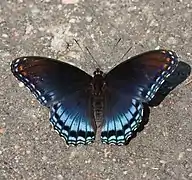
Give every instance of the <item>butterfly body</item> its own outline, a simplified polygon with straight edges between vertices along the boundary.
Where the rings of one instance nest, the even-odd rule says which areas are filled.
[[[97,126],[101,126],[101,124],[103,120],[103,110],[104,106],[103,101],[104,103],[105,88],[105,84],[104,73],[98,68],[93,74],[93,78],[91,83],[92,91],[92,104],[94,116],[96,122],[98,122],[97,125]]]
[[[106,74],[99,69],[94,72],[93,77],[76,67],[60,61],[43,57],[37,57],[33,56],[17,58],[12,62],[11,67],[12,72],[17,79],[25,84],[40,102],[42,104],[50,109],[50,121],[54,128],[67,143],[75,145],[92,143],[95,139],[97,129],[101,130],[101,141],[104,143],[122,145],[129,139],[138,128],[142,120],[143,114],[143,103],[148,103],[155,95],[155,94],[167,77],[176,69],[178,62],[177,56],[174,52],[165,50],[157,50],[144,53],[131,58],[121,63]]]

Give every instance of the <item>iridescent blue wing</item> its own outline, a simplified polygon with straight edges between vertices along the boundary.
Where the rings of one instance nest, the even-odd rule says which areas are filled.
[[[104,120],[101,135],[102,142],[107,143],[120,144],[124,144],[133,134],[133,133],[139,126],[143,116],[143,103],[148,103],[155,95],[155,94],[165,80],[176,68],[178,63],[178,59],[175,53],[171,51],[163,50],[156,50],[154,51],[150,51],[131,58],[128,60],[123,62],[110,71],[105,77],[106,81],[106,95],[104,115]]]
[[[95,138],[96,126],[95,121],[90,121],[94,119],[92,109],[91,102],[91,98],[88,98],[90,94],[85,91],[80,91],[70,95],[67,99],[56,104],[52,106],[50,116],[50,121],[53,126],[60,136],[64,138],[68,144],[78,145],[79,144],[88,144],[93,142]]]
[[[106,90],[105,104],[104,113],[104,120],[102,128],[101,137],[101,139],[103,143],[112,144],[122,145],[126,143],[126,142],[132,135],[134,131],[138,128],[143,116],[143,106],[142,102],[132,97],[128,94],[122,94],[117,91],[113,90]]]
[[[83,71],[71,65],[57,60],[41,57],[22,57],[14,60],[11,65],[11,69],[13,74],[19,81],[23,82],[25,86],[29,88],[30,90],[40,102],[40,103],[49,108],[51,108],[51,116],[50,121],[61,136],[65,138],[66,142],[69,144],[77,144],[81,143],[86,144],[92,142],[94,138],[95,134],[94,120],[93,120],[90,109],[90,105],[91,93],[89,89],[90,84],[92,77]]]

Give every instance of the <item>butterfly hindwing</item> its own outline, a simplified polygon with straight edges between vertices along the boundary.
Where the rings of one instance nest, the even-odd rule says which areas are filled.
[[[91,101],[88,92],[85,92],[81,91],[83,92],[78,92],[74,94],[73,94],[64,101],[58,103],[51,108],[50,121],[54,128],[60,135],[60,136],[64,138],[68,144],[78,145],[79,144],[88,144],[94,141],[95,137],[96,126],[92,116],[93,115],[92,110],[90,107]]]
[[[101,134],[101,138],[103,142],[107,143],[120,144],[124,144],[133,133],[133,131],[136,131],[139,125],[142,120],[143,112],[143,103],[148,103],[155,95],[155,94],[162,84],[171,73],[176,69],[178,62],[177,57],[175,53],[171,51],[161,50],[157,50],[153,51],[150,51],[131,58],[123,62],[110,71],[105,77],[106,85],[106,90],[107,97],[105,103],[104,119],[103,126]],[[110,91],[113,93],[110,96]]]
[[[134,131],[139,127],[141,120],[142,122],[143,110],[143,104],[139,101],[136,99],[132,99],[131,97],[121,94],[113,92],[111,95],[109,91],[106,97],[104,113],[105,120],[104,121],[102,129],[101,138],[102,142],[109,144],[115,144],[120,145],[125,144],[128,139],[132,136]]]

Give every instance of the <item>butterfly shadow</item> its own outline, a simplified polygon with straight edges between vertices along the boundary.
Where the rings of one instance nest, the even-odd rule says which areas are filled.
[[[190,74],[191,72],[191,67],[187,63],[180,61],[177,67],[173,73],[169,76],[156,93],[154,98],[147,104],[143,104],[144,108],[144,113],[141,124],[140,125],[138,129],[134,132],[133,133],[132,137],[128,139],[125,145],[128,145],[130,141],[136,137],[137,136],[137,132],[141,132],[144,128],[144,127],[149,121],[150,108],[148,107],[152,107],[160,105],[160,104],[170,92],[174,89],[180,84],[185,81]]]

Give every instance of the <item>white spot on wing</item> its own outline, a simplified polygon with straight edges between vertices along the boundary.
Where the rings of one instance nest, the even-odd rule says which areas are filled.
[[[140,114],[138,113],[135,118],[137,121],[140,117]]]
[[[156,80],[157,83],[161,78],[161,76],[159,76]]]
[[[15,62],[15,66],[17,62],[17,66],[18,64],[21,59],[17,59]]]
[[[59,130],[63,129],[62,128],[62,127],[58,122],[56,125]]]
[[[39,95],[40,97],[41,93],[40,91],[36,89],[37,90],[35,90],[38,95]],[[42,99],[42,98],[41,97],[41,99]]]
[[[171,66],[170,66],[166,69],[169,70],[171,69]]]
[[[115,141],[116,137],[115,135],[111,135],[113,136],[109,137],[108,141]]]
[[[30,86],[34,89],[35,89],[35,85],[34,84],[30,84]]]
[[[172,55],[171,58],[174,59],[175,59],[175,56]],[[174,62],[173,60],[172,62]]]
[[[136,126],[136,122],[134,120],[131,125],[131,128],[134,128]]]
[[[72,136],[69,136],[68,139],[68,141],[76,141],[76,138]]]
[[[67,132],[65,129],[62,129],[61,133],[65,135],[67,138],[68,134],[68,130]]]
[[[77,139],[79,141],[85,141],[85,138],[84,138],[80,136],[78,136]]]

